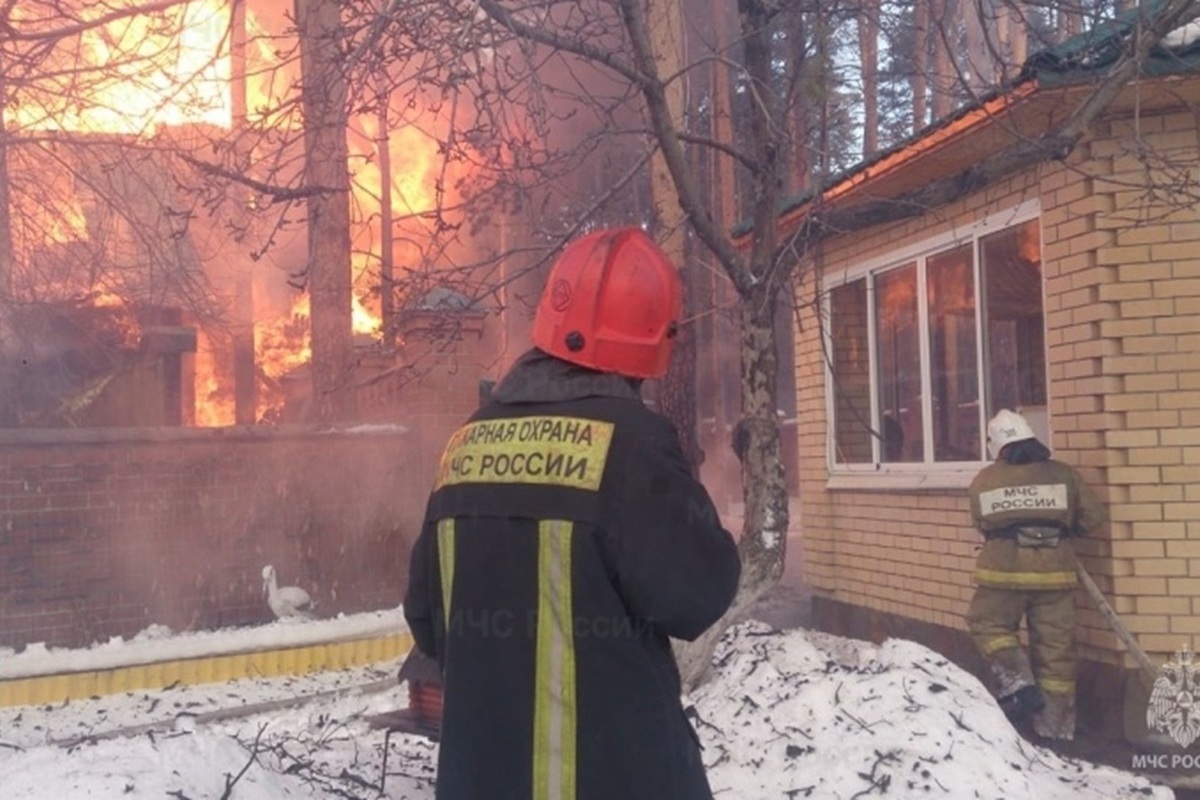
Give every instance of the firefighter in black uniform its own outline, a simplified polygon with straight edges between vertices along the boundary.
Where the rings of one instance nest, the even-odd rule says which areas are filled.
[[[1050,457],[1050,451],[1036,437],[1025,417],[1007,409],[999,411],[988,425],[989,449],[996,461],[977,474],[969,489],[972,519],[986,540],[977,559],[976,590],[966,618],[974,641],[991,666],[1001,707],[1015,722],[1031,717],[1034,733],[1051,739],[1073,739],[1075,727],[1075,617],[1076,557],[1069,538],[1093,531],[1106,521],[1105,510],[1074,468]],[[1022,649],[1017,633],[1024,616],[1029,634],[1029,655]]]
[[[404,612],[418,647],[442,667],[445,695],[437,781],[437,800],[708,800],[711,796],[695,733],[682,708],[680,679],[667,637],[692,640],[716,622],[732,603],[741,570],[734,539],[722,526],[708,494],[690,472],[672,424],[641,404],[640,380],[664,375],[682,306],[678,274],[663,252],[637,227],[594,232],[570,244],[555,264],[538,306],[531,351],[523,355],[495,389],[491,401],[452,436],[443,454],[421,532],[412,553]]]

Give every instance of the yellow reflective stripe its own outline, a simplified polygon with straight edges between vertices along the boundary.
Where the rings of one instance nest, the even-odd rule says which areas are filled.
[[[438,520],[437,529],[439,560],[439,568],[443,605],[444,619],[448,631],[450,626],[451,603],[454,574],[455,544],[455,520],[451,518]]]
[[[576,726],[577,716],[571,573],[571,543],[573,523],[561,520],[544,520],[539,522],[538,575],[538,611],[537,616],[533,759],[533,800],[574,800],[576,792]]]
[[[1061,587],[1068,588],[1074,586],[1076,582],[1076,573],[1064,571],[1048,572],[1008,572],[979,568],[976,572],[976,578],[979,583],[990,585],[1007,585],[1037,587]]]
[[[1045,692],[1056,694],[1068,694],[1074,692],[1076,684],[1074,680],[1039,677],[1036,682]]]
[[[1015,635],[1001,635],[984,641],[981,645],[981,649],[984,654],[989,656],[997,652],[1002,650],[1019,646],[1019,641]]]

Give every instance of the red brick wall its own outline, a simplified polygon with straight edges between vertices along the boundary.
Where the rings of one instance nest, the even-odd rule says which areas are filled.
[[[54,646],[83,646],[118,635],[128,637],[156,622],[181,632],[260,623],[273,619],[262,593],[261,572],[266,563],[275,565],[281,584],[300,584],[316,598],[319,617],[397,606],[403,597],[409,547],[420,520],[432,473],[431,458],[417,447],[415,433],[375,426],[335,433],[282,429],[155,429],[0,432],[0,646],[18,648],[35,641]]]

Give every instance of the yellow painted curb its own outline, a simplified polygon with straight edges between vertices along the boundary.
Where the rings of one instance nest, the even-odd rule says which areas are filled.
[[[221,655],[204,658],[178,660],[101,670],[5,680],[0,680],[0,706],[34,705],[113,694],[142,689],[160,689],[173,685],[192,685],[246,678],[298,675],[339,669],[395,659],[409,651],[412,645],[411,634],[401,634],[283,649]]]

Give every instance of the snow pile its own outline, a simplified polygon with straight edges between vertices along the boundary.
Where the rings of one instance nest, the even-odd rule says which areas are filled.
[[[377,798],[382,764],[384,732],[370,730],[365,717],[404,706],[406,689],[395,680],[400,660],[388,663],[305,676],[249,679],[197,686],[184,686],[34,707],[0,708],[0,798],[31,800],[96,797],[215,799],[226,795],[234,800],[279,800],[283,798]],[[436,747],[424,739],[393,735],[386,788],[388,797],[431,800]]]
[[[733,628],[720,643],[714,679],[689,699],[716,797],[737,800],[967,799],[1115,800],[1174,797],[1171,791],[1110,768],[1068,760],[1020,739],[978,680],[924,647],[901,640],[878,645],[805,631],[780,632],[759,622]],[[267,800],[333,797],[376,800],[382,771],[384,732],[370,727],[367,717],[404,706],[407,688],[396,683],[398,661],[322,674],[175,687],[36,707],[0,708],[0,798],[31,800],[95,797]],[[422,737],[392,735],[384,797],[432,800],[437,747]],[[169,653],[177,642],[156,630],[127,647],[157,641]]]
[[[249,763],[246,749],[235,739],[223,736],[204,735],[152,738],[140,737],[125,741],[106,741],[65,751],[44,747],[29,751],[20,761],[20,769],[9,767],[0,782],[5,798],[79,798],[158,797],[217,798],[223,795],[227,772],[232,777],[248,766],[237,782],[234,796],[240,800],[274,800],[295,796],[291,779],[257,762]]]
[[[780,633],[761,623],[748,623],[730,630],[717,649],[717,677],[694,695],[693,719],[705,748],[705,760],[715,794],[745,799],[782,797],[839,800],[877,796],[900,798],[1118,800],[1125,798],[1173,798],[1171,790],[1115,769],[1066,759],[1024,740],[1011,726],[984,686],[974,677],[936,653],[910,641],[891,640],[879,645],[800,630]]]

